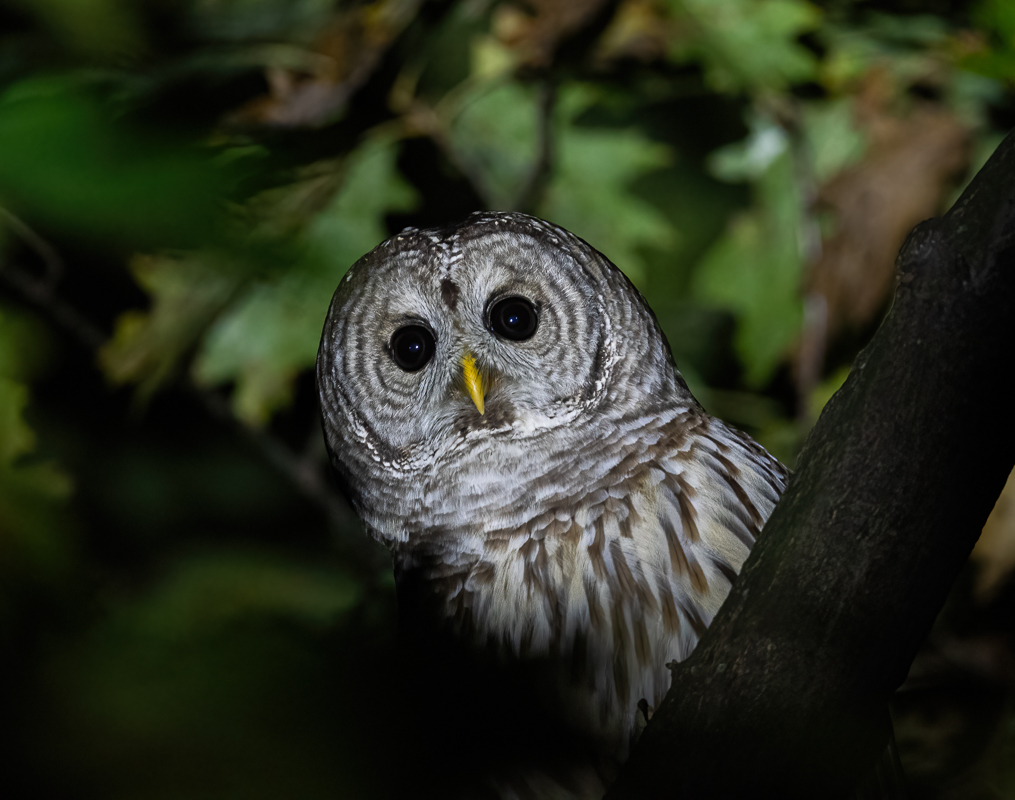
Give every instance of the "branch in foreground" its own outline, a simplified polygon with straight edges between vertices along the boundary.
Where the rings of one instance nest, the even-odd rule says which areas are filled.
[[[884,723],[885,705],[902,680],[967,557],[1015,461],[1015,429],[1007,386],[1015,334],[1015,137],[1011,133],[946,217],[921,223],[908,238],[899,258],[900,281],[893,308],[870,345],[859,355],[848,381],[829,403],[804,447],[797,471],[729,597],[690,659],[675,667],[672,687],[607,798],[845,797],[883,751],[889,735]]]

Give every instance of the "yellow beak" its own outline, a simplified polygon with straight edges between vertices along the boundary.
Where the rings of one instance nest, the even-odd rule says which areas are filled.
[[[463,373],[465,386],[468,393],[480,414],[483,415],[485,410],[484,397],[484,391],[481,377],[474,358],[467,352],[462,359]]]

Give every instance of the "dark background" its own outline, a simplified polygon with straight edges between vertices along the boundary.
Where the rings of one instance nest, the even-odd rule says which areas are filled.
[[[0,717],[9,736],[4,796],[134,798],[398,796],[427,789],[413,776],[458,769],[455,740],[433,749],[425,717],[408,699],[414,656],[396,643],[393,585],[384,552],[370,543],[330,482],[317,417],[312,367],[326,305],[345,268],[392,232],[455,220],[478,208],[514,208],[547,217],[587,239],[629,274],[655,308],[690,386],[709,411],[747,430],[787,463],[890,303],[895,253],[914,223],[943,211],[1015,121],[1015,7],[1006,0],[806,3],[795,0],[535,0],[531,3],[291,0],[9,0],[0,4]],[[1015,798],[1015,491],[1002,496],[969,565],[894,705],[897,738],[915,798]]]

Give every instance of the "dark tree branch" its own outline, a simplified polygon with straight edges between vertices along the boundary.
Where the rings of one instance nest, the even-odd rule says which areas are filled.
[[[33,305],[44,310],[53,321],[88,350],[97,350],[106,340],[105,333],[56,294],[56,288],[65,271],[62,258],[53,246],[17,216],[0,205],[0,220],[29,248],[37,255],[43,266],[43,273],[41,277],[24,268],[0,262],[0,279]]]
[[[514,210],[529,211],[536,207],[552,171],[554,152],[554,114],[556,109],[557,91],[556,84],[548,77],[539,85],[537,101],[537,132],[536,155],[529,172],[513,206]]]
[[[898,259],[900,278],[893,308],[870,345],[858,357],[851,375],[823,412],[800,457],[798,469],[731,594],[690,659],[675,667],[673,688],[656,713],[607,798],[846,797],[883,750],[889,734],[884,722],[885,704],[902,680],[977,538],[1015,460],[1015,430],[1008,387],[1015,334],[1015,132],[1006,139],[945,218],[925,221],[912,232]]]

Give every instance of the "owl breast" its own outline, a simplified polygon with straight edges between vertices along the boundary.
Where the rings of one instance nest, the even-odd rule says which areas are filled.
[[[673,408],[669,412],[615,421],[600,434],[553,453],[529,443],[531,456],[506,465],[502,445],[498,467],[487,463],[480,447],[461,468],[465,480],[456,481],[438,467],[433,478],[435,486],[401,508],[376,516],[363,507],[374,534],[390,544],[399,577],[427,587],[437,613],[460,635],[482,648],[493,648],[509,659],[536,659],[557,664],[553,694],[575,728],[593,736],[598,749],[622,761],[636,729],[639,700],[656,707],[670,686],[669,662],[686,659],[718,609],[785,485],[785,469],[754,443],[694,408]],[[449,503],[448,483],[459,488]],[[411,491],[393,493],[408,499]]]

